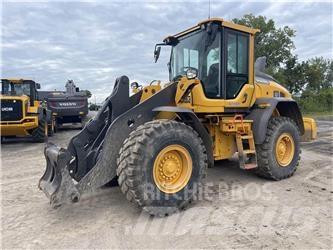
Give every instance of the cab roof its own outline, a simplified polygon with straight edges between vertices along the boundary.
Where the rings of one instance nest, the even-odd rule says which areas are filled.
[[[196,30],[200,29],[201,25],[211,22],[220,23],[220,25],[226,27],[236,30],[244,32],[251,34],[254,34],[260,31],[259,29],[255,29],[242,25],[236,24],[232,22],[227,21],[221,18],[212,18],[201,21],[197,25],[178,33],[172,36],[168,36],[166,39],[169,37],[172,37],[177,38],[187,34]]]
[[[11,82],[15,84],[20,84],[27,81],[31,82],[35,82],[34,81],[30,79],[26,79],[12,78],[9,78],[5,79],[1,79],[1,81],[7,81]]]

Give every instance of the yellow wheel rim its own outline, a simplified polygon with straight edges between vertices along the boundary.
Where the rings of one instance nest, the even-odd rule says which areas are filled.
[[[284,133],[280,135],[276,143],[275,151],[276,159],[279,165],[283,167],[285,167],[289,165],[293,159],[295,151],[295,144],[293,139],[291,135],[287,133]]]
[[[176,193],[185,187],[189,181],[191,177],[192,171],[192,159],[187,149],[182,146],[174,144],[166,147],[161,151],[160,151],[155,160],[153,168],[153,175],[154,181],[157,186],[162,192],[170,194]]]

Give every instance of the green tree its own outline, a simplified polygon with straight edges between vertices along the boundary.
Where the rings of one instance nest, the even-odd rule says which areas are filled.
[[[89,98],[93,95],[92,94],[89,90],[82,90],[82,91],[86,92],[87,97]]]
[[[332,60],[326,59],[322,57],[316,57],[308,60],[305,67],[305,72],[307,84],[306,89],[310,91],[313,91],[317,93],[322,89],[327,89],[332,87]]]
[[[90,103],[89,106],[89,110],[92,111],[98,111],[100,107],[99,105],[92,103]]]
[[[307,81],[306,78],[305,70],[307,66],[307,62],[298,63],[297,58],[297,56],[293,56],[286,61],[284,67],[280,67],[277,72],[277,73],[274,74],[275,79],[279,82],[283,84],[292,94],[297,94],[301,93],[304,89]]]
[[[235,23],[258,29],[261,31],[255,35],[255,58],[263,56],[267,56],[267,64],[268,72],[275,72],[281,64],[285,63],[292,58],[292,51],[295,47],[292,39],[295,37],[295,31],[287,26],[281,28],[277,28],[274,21],[263,16],[255,16],[252,14],[247,14],[240,18],[234,18],[233,21]]]

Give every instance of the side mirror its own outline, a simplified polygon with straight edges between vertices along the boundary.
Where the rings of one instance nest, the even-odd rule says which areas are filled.
[[[80,91],[79,87],[76,87],[75,90],[76,92],[80,92]]]
[[[139,88],[139,84],[136,82],[132,82],[131,85],[131,89],[138,89]]]
[[[160,55],[161,47],[160,46],[156,47],[155,45],[154,55],[155,63],[156,63]]]
[[[40,83],[36,83],[36,89],[40,89],[41,87]]]

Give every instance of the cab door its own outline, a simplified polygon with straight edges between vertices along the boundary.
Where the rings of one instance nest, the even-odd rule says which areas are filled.
[[[254,90],[253,75],[248,73],[253,71],[253,63],[249,60],[253,60],[253,55],[250,53],[252,45],[250,40],[250,34],[234,30],[228,28],[224,28],[224,33],[223,40],[224,46],[222,59],[224,57],[223,70],[223,79],[222,83],[223,87],[224,98],[226,102],[224,107],[249,107],[251,102],[252,97]]]

